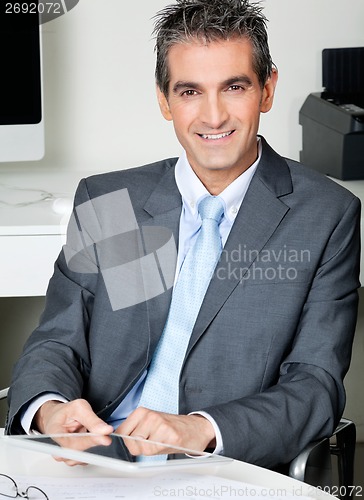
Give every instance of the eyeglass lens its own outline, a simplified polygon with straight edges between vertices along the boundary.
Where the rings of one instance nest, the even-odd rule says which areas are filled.
[[[25,492],[26,496],[23,497],[26,498],[30,500],[43,500],[48,499],[47,495],[41,490],[38,488],[33,486],[29,486]]]
[[[0,474],[0,500],[2,497],[11,498],[15,498],[19,497],[31,500],[48,500],[47,495],[40,489],[35,486],[28,486],[26,490],[24,491],[19,490],[14,480],[10,477],[6,475]]]
[[[10,498],[16,498],[17,496],[17,487],[15,482],[9,477],[5,475],[0,474],[0,496],[4,496]]]

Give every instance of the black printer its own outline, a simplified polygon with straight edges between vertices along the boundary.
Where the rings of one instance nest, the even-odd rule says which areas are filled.
[[[306,99],[299,112],[299,122],[302,126],[302,150],[300,154],[301,162],[325,174],[344,180],[364,179],[364,47],[351,48],[324,49],[322,54],[323,82],[324,91],[310,94]]]

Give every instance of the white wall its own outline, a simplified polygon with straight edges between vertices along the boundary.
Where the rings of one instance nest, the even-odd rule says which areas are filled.
[[[101,171],[124,168],[179,154],[180,148],[174,137],[172,125],[161,119],[154,94],[154,61],[151,19],[155,12],[165,6],[168,0],[142,0],[138,2],[127,2],[123,0],[80,0],[79,4],[68,14],[45,25],[43,33],[46,142],[46,154],[44,159],[31,165],[13,164],[11,169],[74,171]],[[261,131],[281,154],[298,159],[301,142],[301,131],[298,121],[298,111],[309,92],[321,91],[321,50],[327,47],[364,46],[364,0],[264,0],[265,12],[270,21],[269,30],[272,56],[279,69],[280,78],[273,110],[262,118]],[[353,364],[347,380],[348,398],[347,415],[356,419],[360,439],[364,441],[364,407],[362,386],[364,366],[364,295],[361,302],[359,327],[357,331]],[[18,329],[9,319],[6,330],[10,336]],[[26,307],[27,298],[17,302],[20,312]]]
[[[169,0],[143,0],[137,3],[120,0],[80,0],[79,4],[68,14],[44,25],[43,35],[46,138],[46,156],[42,161],[33,164],[33,168],[48,169],[99,171],[129,167],[165,157],[179,154],[180,148],[174,137],[172,125],[161,119],[154,94],[154,44],[150,35],[153,25],[151,17],[167,4]],[[268,26],[272,56],[280,71],[280,79],[273,111],[263,116],[261,131],[281,154],[297,159],[301,148],[301,128],[298,123],[298,111],[309,92],[321,91],[321,52],[324,47],[364,46],[364,0],[264,0],[265,12],[270,21]]]
[[[271,144],[280,154],[299,160],[299,152],[302,146],[301,127],[298,123],[298,114],[301,106],[309,93],[322,91],[321,53],[324,48],[349,47],[364,46],[364,0],[264,0],[265,14],[269,20],[268,31],[272,57],[279,70],[279,79],[274,106],[271,112],[264,116],[261,123],[261,131],[269,140]]]
[[[43,26],[46,145],[46,158],[33,166],[55,169],[97,171],[124,168],[178,154],[180,150],[170,125],[161,118],[155,97],[154,74],[154,43],[150,37],[153,26],[151,19],[155,12],[165,5],[164,0],[150,0],[137,3],[118,0],[80,0],[79,4],[68,14]]]

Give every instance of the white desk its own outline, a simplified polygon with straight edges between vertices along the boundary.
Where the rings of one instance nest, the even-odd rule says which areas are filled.
[[[124,477],[121,472],[116,471],[91,465],[71,467],[55,461],[49,456],[45,454],[11,446],[7,441],[0,438],[0,472],[7,475],[29,476],[29,478],[44,477],[82,478],[99,477]],[[308,485],[277,473],[238,461],[232,461],[227,464],[220,465],[179,468],[179,472],[187,472],[195,474],[201,474],[212,475],[263,487],[270,490],[278,492],[284,490],[286,495],[281,492],[281,496],[294,496],[298,499],[305,495],[322,500],[331,500],[335,498]],[[145,471],[138,473],[141,477],[156,475],[155,471]],[[163,475],[176,474],[176,469],[171,468],[167,471],[163,470]]]
[[[52,173],[34,172],[30,170],[21,172],[0,172],[0,297],[39,296],[44,296],[50,278],[53,272],[53,265],[65,240],[66,229],[69,217],[69,211],[56,213],[54,209],[54,202],[61,199],[71,204],[79,179],[84,176],[82,172],[71,173]]]

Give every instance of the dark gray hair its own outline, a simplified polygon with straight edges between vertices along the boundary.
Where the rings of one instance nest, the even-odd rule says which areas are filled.
[[[170,77],[168,63],[168,51],[174,44],[190,42],[197,39],[203,43],[209,43],[213,41],[232,39],[236,37],[245,37],[251,41],[253,49],[253,68],[258,77],[259,83],[263,87],[272,70],[272,60],[270,55],[266,25],[267,19],[262,13],[262,7],[257,3],[251,3],[247,0],[176,0],[176,4],[167,6],[156,14],[153,34],[157,38],[155,47],[157,58],[155,75],[157,84],[163,93],[168,96]]]

